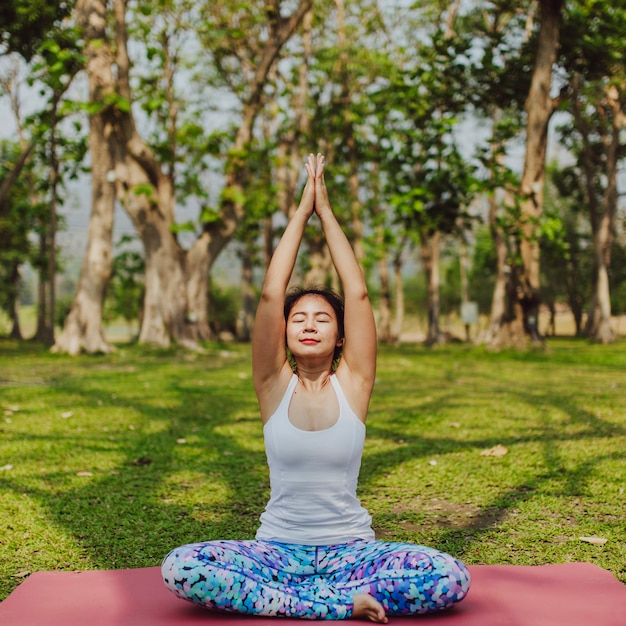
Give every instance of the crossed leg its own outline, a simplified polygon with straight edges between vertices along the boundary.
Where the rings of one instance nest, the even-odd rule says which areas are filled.
[[[336,546],[302,546],[263,541],[216,541],[189,545],[175,549],[165,559],[161,568],[166,586],[180,597],[209,608],[248,614],[277,615],[310,619],[343,619],[351,617],[365,617],[373,621],[386,623],[386,615],[405,615],[429,612],[448,608],[464,598],[469,587],[469,575],[464,565],[449,555],[430,548],[404,543],[357,541]]]

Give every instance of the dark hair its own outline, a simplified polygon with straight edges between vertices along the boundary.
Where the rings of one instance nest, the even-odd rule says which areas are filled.
[[[335,313],[337,321],[338,333],[338,339],[344,339],[344,302],[341,296],[331,289],[322,287],[294,287],[287,292],[284,302],[284,317],[286,323],[293,306],[303,297],[309,295],[319,296],[326,300]],[[342,346],[336,346],[333,359],[336,360],[341,356]]]

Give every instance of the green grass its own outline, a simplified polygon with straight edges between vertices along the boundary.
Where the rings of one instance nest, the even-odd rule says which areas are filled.
[[[201,539],[252,537],[269,491],[261,429],[251,379],[248,346],[209,346],[203,355],[122,346],[112,355],[71,357],[52,355],[33,343],[18,344],[3,340],[0,349],[0,600],[10,593],[30,572],[39,570],[143,567],[157,565],[172,546]],[[418,346],[380,349],[377,384],[371,406],[359,495],[372,514],[379,538],[419,542],[444,549],[471,563],[537,564],[582,561],[597,563],[626,583],[626,343],[598,346],[572,340],[552,340],[545,352],[487,354],[482,348],[458,345],[428,350]],[[481,455],[498,444],[508,450],[504,456]],[[606,538],[602,546],[580,540],[581,535]]]

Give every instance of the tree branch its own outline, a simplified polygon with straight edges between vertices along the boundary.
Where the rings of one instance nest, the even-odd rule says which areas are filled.
[[[26,163],[31,152],[34,147],[34,143],[30,143],[22,152],[17,162],[13,168],[9,173],[2,181],[0,185],[0,205],[2,205],[11,187],[21,172]]]

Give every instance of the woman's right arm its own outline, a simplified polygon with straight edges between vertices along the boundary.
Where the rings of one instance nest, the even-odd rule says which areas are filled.
[[[264,411],[264,402],[271,390],[273,384],[287,363],[285,340],[284,299],[296,261],[299,248],[307,223],[314,210],[314,198],[315,160],[311,154],[306,164],[307,180],[299,206],[289,222],[273,254],[266,272],[255,317],[252,339],[252,365],[254,386],[261,406],[262,418]]]

